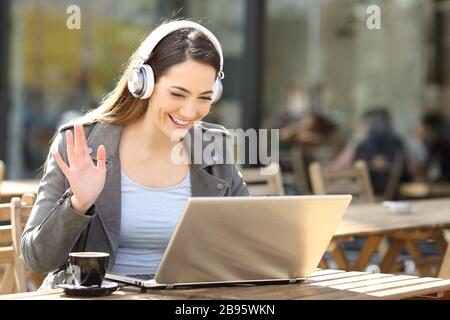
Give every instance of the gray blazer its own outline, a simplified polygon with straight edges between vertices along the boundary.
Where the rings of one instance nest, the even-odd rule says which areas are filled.
[[[22,236],[21,246],[24,262],[35,273],[49,273],[41,288],[55,287],[58,283],[64,282],[66,276],[65,272],[68,254],[74,251],[99,251],[111,253],[108,267],[110,271],[114,263],[119,245],[121,214],[121,182],[119,148],[122,126],[95,122],[87,122],[83,124],[91,157],[96,163],[96,150],[102,143],[106,148],[107,152],[106,167],[106,180],[104,188],[94,204],[85,215],[78,214],[69,206],[70,190],[68,181],[50,154],[58,149],[64,161],[68,164],[66,148],[65,131],[74,127],[70,125],[61,127],[58,134],[52,144],[38,192],[37,199]],[[191,164],[190,169],[192,196],[248,196],[247,187],[236,167],[232,164],[224,164],[221,157],[214,156],[212,162],[207,163]],[[201,128],[204,134],[225,136],[229,134],[224,127],[217,125],[201,122],[195,128]],[[206,148],[206,143],[202,141],[202,148]],[[188,142],[187,147],[193,148]]]

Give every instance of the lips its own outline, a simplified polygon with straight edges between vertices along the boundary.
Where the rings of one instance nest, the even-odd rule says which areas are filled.
[[[172,117],[174,116],[169,115],[170,118],[174,124],[178,127],[183,127],[181,128],[187,127],[190,123],[192,121],[188,120],[183,120]]]

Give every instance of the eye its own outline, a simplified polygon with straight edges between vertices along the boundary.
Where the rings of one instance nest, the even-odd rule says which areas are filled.
[[[177,97],[185,97],[182,95],[177,93],[171,92],[171,95]]]
[[[212,101],[211,97],[200,97],[200,99],[211,101]]]

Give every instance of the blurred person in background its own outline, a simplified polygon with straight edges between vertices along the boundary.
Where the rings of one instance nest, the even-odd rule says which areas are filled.
[[[368,168],[375,195],[379,196],[383,195],[392,172],[396,166],[397,161],[403,162],[400,180],[405,181],[409,180],[409,176],[406,163],[407,158],[403,143],[400,138],[393,130],[389,113],[387,108],[373,108],[367,112],[365,116],[368,124],[367,135],[357,146],[355,152],[355,160],[360,159],[366,161]]]
[[[392,128],[389,114],[386,108],[373,108],[364,113],[360,123],[357,126],[352,136],[346,145],[333,161],[332,166],[333,170],[341,170],[350,168],[355,161],[359,159],[364,160],[367,164],[373,188],[375,195],[379,196],[383,195],[392,172],[396,166],[396,161],[401,161],[403,165],[400,166],[402,169],[400,180],[405,181],[409,180],[407,158],[402,141],[395,133]]]
[[[421,124],[418,131],[418,136],[425,147],[426,153],[426,158],[422,168],[425,178],[431,181],[441,181],[450,182],[450,137],[446,135],[448,128],[445,116],[438,112],[428,112],[428,113],[423,114]]]

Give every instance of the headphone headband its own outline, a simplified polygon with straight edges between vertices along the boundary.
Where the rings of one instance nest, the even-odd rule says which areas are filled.
[[[148,35],[136,52],[137,57],[141,59],[140,64],[136,66],[132,69],[128,78],[128,89],[134,97],[141,99],[145,99],[150,97],[153,91],[155,83],[154,74],[152,68],[146,62],[155,48],[162,39],[174,31],[186,28],[191,28],[200,31],[213,45],[219,54],[220,60],[220,68],[213,87],[212,103],[216,103],[221,97],[223,87],[221,81],[224,77],[223,68],[223,54],[221,46],[217,39],[208,29],[197,23],[186,20],[178,20],[163,24],[158,27]]]
[[[137,55],[145,62],[149,57],[155,48],[162,39],[174,31],[179,30],[185,28],[192,28],[198,30],[209,39],[214,46],[218,53],[220,57],[220,62],[219,79],[222,79],[224,77],[223,70],[223,54],[221,46],[218,40],[213,33],[203,26],[197,23],[191,21],[185,20],[178,20],[176,21],[172,21],[161,25],[154,30],[150,34],[143,42],[141,46],[138,50]]]

